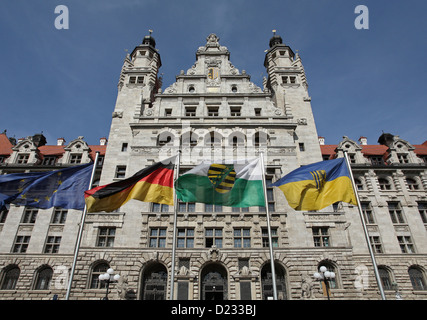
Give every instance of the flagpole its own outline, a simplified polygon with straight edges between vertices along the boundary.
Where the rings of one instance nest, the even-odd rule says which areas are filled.
[[[263,156],[263,152],[261,151],[259,156],[260,156],[261,165],[262,177],[263,188],[265,203],[266,215],[268,234],[269,244],[270,258],[271,270],[272,274],[273,294],[273,299],[277,301],[277,290],[276,281],[275,270],[274,261],[273,248],[271,231],[270,220],[267,195],[266,185],[265,174],[265,170]]]
[[[344,155],[351,180],[353,189],[357,200],[358,209],[363,228],[364,233],[368,248],[371,258],[373,266],[376,279],[381,296],[382,300],[386,300],[378,269],[369,236],[360,201],[357,189],[355,185],[354,179],[349,160],[348,155],[346,151],[344,151]]]
[[[177,223],[178,201],[175,187],[175,183],[174,184],[174,213],[173,234],[172,259],[171,274],[170,295],[170,300],[174,300],[174,289],[175,269],[175,265],[176,243],[176,232],[177,228],[176,227]],[[176,159],[177,163],[176,167],[175,182],[176,180],[179,176],[180,166],[180,151],[178,151],[178,154]]]
[[[77,240],[72,267],[71,272],[70,279],[68,285],[66,296],[66,300],[69,300],[70,293],[76,265],[78,255],[84,226],[86,216],[87,212],[87,207],[85,204],[84,208],[83,213],[81,220],[79,234]],[[97,150],[93,166],[92,172],[88,189],[91,189],[93,182],[97,164],[98,163],[99,153],[100,154]]]

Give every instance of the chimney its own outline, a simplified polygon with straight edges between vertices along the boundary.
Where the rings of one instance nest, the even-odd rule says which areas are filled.
[[[325,143],[325,138],[320,136],[318,137],[319,145],[324,145]]]
[[[363,136],[361,136],[358,141],[359,141],[359,144],[362,145],[367,145],[367,138]]]
[[[103,137],[104,138],[100,138],[100,145],[102,146],[107,145],[107,140],[108,142],[107,138]]]
[[[61,146],[65,145],[65,139],[63,138],[58,138],[57,141],[57,146]]]

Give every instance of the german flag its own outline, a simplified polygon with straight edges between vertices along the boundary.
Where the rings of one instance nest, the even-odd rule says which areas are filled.
[[[174,159],[177,157],[173,157],[141,170],[131,177],[123,180],[106,185],[97,187],[90,190],[85,191],[85,201],[88,212],[98,212],[103,211],[110,212],[119,208],[131,199],[135,199],[145,202],[151,202],[170,205],[173,205]]]

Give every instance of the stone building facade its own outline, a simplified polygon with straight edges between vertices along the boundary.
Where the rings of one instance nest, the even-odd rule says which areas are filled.
[[[397,289],[404,299],[425,299],[427,295],[426,277],[427,255],[427,144],[415,145],[389,134],[381,135],[378,145],[368,145],[365,138],[356,143],[345,136],[339,145],[326,145],[317,133],[304,68],[300,57],[277,34],[271,38],[264,62],[267,74],[262,88],[253,83],[245,70],[239,70],[231,63],[230,53],[214,33],[196,50],[196,62],[186,71],[182,70],[173,84],[163,90],[159,71],[161,60],[153,37],[147,36],[125,59],[119,78],[117,98],[104,158],[98,173],[101,186],[128,177],[144,167],[181,152],[180,174],[205,160],[239,159],[263,156],[267,183],[272,182],[302,165],[343,156],[344,151],[348,152],[387,298],[394,299]],[[104,285],[97,276],[112,267],[122,278],[114,285],[110,299],[170,299],[171,285],[175,286],[173,300],[259,300],[273,297],[266,211],[264,207],[235,208],[195,203],[177,203],[177,243],[174,282],[171,284],[174,207],[131,200],[115,212],[89,213],[86,219],[70,299],[101,299],[105,294]],[[297,212],[289,207],[284,196],[278,189],[267,188],[278,299],[325,299],[320,283],[314,281],[313,274],[322,265],[335,272],[336,278],[331,285],[331,296],[335,299],[380,299],[357,208],[342,202],[316,212]],[[6,218],[0,221],[0,299],[19,299],[64,298],[81,213],[67,214],[67,221],[57,226],[48,223],[55,209],[38,215],[34,223],[23,222],[25,208],[11,206]],[[0,151],[2,173],[12,173],[22,155],[29,149],[26,170],[37,168],[41,153],[32,138],[16,144],[10,153]],[[88,146],[80,139],[81,161],[93,161],[94,146]],[[49,236],[54,237],[55,233],[63,235],[57,252],[45,252]],[[74,158],[77,140],[63,148],[63,164]],[[41,290],[38,286],[40,275],[47,267],[51,270],[50,284]],[[18,236],[30,236],[26,252],[15,252]]]

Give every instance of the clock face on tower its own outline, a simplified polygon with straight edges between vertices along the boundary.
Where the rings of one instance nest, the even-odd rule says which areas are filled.
[[[218,78],[219,76],[219,68],[215,67],[210,67],[209,66],[208,71],[207,77],[212,80],[214,80]]]

